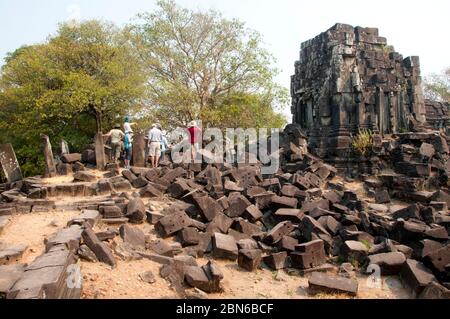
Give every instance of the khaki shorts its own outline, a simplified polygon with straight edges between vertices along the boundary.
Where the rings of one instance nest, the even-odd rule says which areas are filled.
[[[149,154],[147,155],[154,157],[154,156],[159,157],[161,156],[161,147],[160,142],[151,142],[149,145]]]

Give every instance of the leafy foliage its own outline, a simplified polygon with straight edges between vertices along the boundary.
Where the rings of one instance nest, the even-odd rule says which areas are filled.
[[[39,137],[40,133],[49,135],[54,144],[62,138],[66,139],[74,151],[80,150],[82,146],[90,142],[96,130],[102,130],[103,120],[109,126],[121,119],[125,112],[135,106],[143,91],[144,78],[133,52],[126,42],[122,33],[110,24],[97,21],[88,21],[76,26],[65,24],[60,25],[57,34],[44,43],[20,48],[7,56],[6,63],[2,69],[0,83],[0,128],[5,134],[0,137],[0,142],[12,142],[15,147],[18,158],[26,175],[42,173],[43,169]]]
[[[273,112],[274,108],[286,105],[287,92],[273,82],[278,70],[271,67],[274,59],[261,45],[261,35],[255,31],[247,29],[241,21],[224,19],[217,11],[197,12],[179,7],[172,1],[158,1],[158,11],[139,15],[137,21],[128,27],[130,41],[140,55],[142,65],[147,75],[148,95],[148,106],[140,115],[155,117],[168,126],[182,126],[195,119],[200,119],[208,123],[222,123],[229,114],[225,109],[236,96],[250,100],[252,110],[263,113],[263,117],[278,116]],[[243,110],[244,105],[240,105],[238,109]],[[237,109],[230,109],[232,114]],[[250,125],[256,126],[256,122]]]
[[[450,68],[448,68],[441,74],[434,74],[426,78],[424,86],[425,94],[426,98],[433,100],[436,100],[450,103]]]

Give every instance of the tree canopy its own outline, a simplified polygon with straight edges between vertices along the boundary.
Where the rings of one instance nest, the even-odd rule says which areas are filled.
[[[425,95],[428,99],[441,101],[450,103],[450,67],[440,74],[434,74],[426,78],[424,87],[425,91]]]
[[[286,105],[288,92],[275,83],[274,78],[279,71],[273,68],[274,58],[262,45],[261,34],[245,27],[244,23],[237,20],[227,20],[218,11],[199,12],[181,8],[172,1],[158,1],[158,11],[140,14],[137,21],[128,26],[131,42],[137,51],[147,78],[147,98],[146,109],[142,111],[171,126],[185,125],[192,120],[199,119],[207,123],[221,124],[221,128],[236,122],[224,110],[232,98],[244,96],[254,104],[250,107],[253,112],[261,113],[266,120],[265,125],[282,125],[281,117],[273,111]],[[256,126],[256,121],[250,121],[240,125]],[[225,119],[232,119],[227,123]]]
[[[263,45],[261,34],[248,28],[241,21],[225,19],[218,11],[194,11],[182,8],[170,0],[158,1],[158,7],[155,11],[139,14],[135,21],[121,29],[111,23],[94,20],[77,23],[63,23],[59,25],[57,31],[42,43],[24,46],[8,54],[0,74],[0,129],[4,132],[0,137],[0,143],[12,142],[25,175],[42,174],[44,162],[40,146],[40,133],[48,135],[55,146],[63,137],[74,151],[81,151],[83,146],[91,142],[95,133],[109,128],[117,122],[121,122],[124,115],[133,115],[138,128],[147,129],[150,123],[158,121],[167,129],[183,126],[192,120],[202,120],[204,125],[221,128],[234,127],[282,127],[285,123],[284,117],[277,112],[288,104],[288,91],[274,82],[279,70],[273,67],[275,60]]]
[[[88,143],[96,131],[101,131],[103,120],[109,125],[123,116],[125,112],[137,106],[144,91],[144,78],[136,56],[120,30],[111,24],[92,20],[77,25],[61,24],[57,32],[44,43],[31,46],[25,46],[8,55],[2,68],[0,82],[0,127],[6,134],[0,139],[13,143],[27,174],[41,172],[42,161],[39,144],[39,134],[43,133],[55,138],[65,137],[76,149]],[[34,170],[33,163],[37,166]]]

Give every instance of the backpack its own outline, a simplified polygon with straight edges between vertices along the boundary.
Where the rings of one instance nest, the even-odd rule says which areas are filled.
[[[126,133],[124,139],[124,148],[125,150],[129,150],[130,149],[132,144],[131,143],[131,139],[129,133]]]

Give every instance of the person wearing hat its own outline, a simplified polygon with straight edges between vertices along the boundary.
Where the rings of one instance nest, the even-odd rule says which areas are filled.
[[[103,136],[111,138],[110,139],[110,140],[112,151],[112,158],[111,158],[113,162],[117,162],[120,156],[121,146],[121,142],[125,135],[121,130],[121,128],[120,124],[116,124],[112,130],[108,133]]]
[[[188,125],[188,131],[190,143],[191,155],[191,157],[192,163],[196,157],[196,153],[198,150],[198,145],[201,140],[201,129],[197,127],[197,126],[195,121],[191,121]]]
[[[149,151],[149,155],[152,166],[154,168],[158,167],[159,163],[159,160],[161,156],[161,143],[163,135],[161,130],[158,128],[158,124],[153,124],[151,129],[148,134]]]

